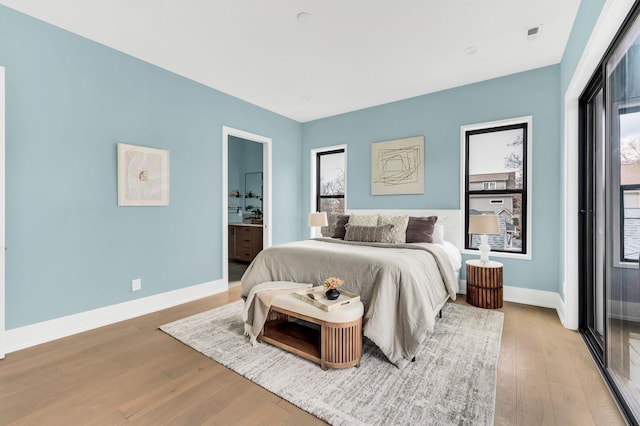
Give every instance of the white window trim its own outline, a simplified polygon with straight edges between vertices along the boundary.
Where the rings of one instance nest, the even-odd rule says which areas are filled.
[[[316,148],[310,150],[310,204],[309,213],[312,213],[316,211],[316,157],[318,153],[343,149],[345,156],[344,172],[345,174],[345,186],[344,203],[345,211],[347,211],[347,190],[348,186],[347,177],[347,163],[348,159],[347,152],[347,144],[343,145],[338,145]],[[313,237],[313,230],[309,227],[309,237]]]
[[[532,260],[532,243],[533,239],[532,228],[533,217],[532,216],[532,184],[533,180],[532,159],[532,127],[532,116],[524,116],[522,117],[512,118],[503,120],[465,125],[461,126],[460,131],[461,161],[460,173],[461,179],[460,202],[462,217],[466,211],[465,204],[466,200],[465,193],[465,172],[466,168],[465,143],[466,132],[471,131],[489,128],[513,125],[526,123],[527,125],[527,189],[526,210],[527,220],[526,231],[527,235],[526,254],[510,253],[491,251],[490,256],[500,258],[508,258],[524,260]],[[465,236],[464,221],[466,219],[463,216],[460,228],[461,253],[466,254],[478,255],[478,250],[464,249],[466,234]]]

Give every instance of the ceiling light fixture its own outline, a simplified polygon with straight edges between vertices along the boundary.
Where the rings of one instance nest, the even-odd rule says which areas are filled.
[[[472,46],[464,49],[463,52],[464,54],[469,56],[477,54],[479,50],[476,46]]]
[[[297,14],[297,19],[299,23],[307,23],[311,20],[312,16],[310,13],[306,12],[301,12]]]

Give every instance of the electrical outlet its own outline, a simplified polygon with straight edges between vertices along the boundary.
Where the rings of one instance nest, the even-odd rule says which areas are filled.
[[[137,291],[141,290],[142,282],[141,284],[141,279],[135,279],[131,281],[132,292],[133,291]]]

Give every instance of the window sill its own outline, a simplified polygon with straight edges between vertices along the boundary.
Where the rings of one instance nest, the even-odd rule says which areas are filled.
[[[489,254],[490,258],[504,258],[522,260],[530,260],[532,259],[530,254],[526,254],[512,253],[492,251]],[[463,254],[480,256],[479,250],[466,249],[462,249],[461,252]]]
[[[639,269],[640,267],[639,263],[638,262],[620,261],[616,261],[614,262],[614,266],[615,268],[634,269]]]

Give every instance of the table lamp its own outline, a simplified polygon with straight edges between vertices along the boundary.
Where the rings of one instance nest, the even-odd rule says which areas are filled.
[[[480,235],[481,243],[478,249],[481,255],[480,260],[483,265],[489,263],[489,253],[491,249],[488,243],[488,235],[493,235],[500,234],[500,229],[497,215],[474,215],[469,217],[469,224],[468,233],[472,235]]]
[[[317,212],[313,213],[310,213],[308,223],[312,230],[312,238],[317,238],[322,236],[320,228],[324,226],[328,226],[327,216],[326,212]]]

